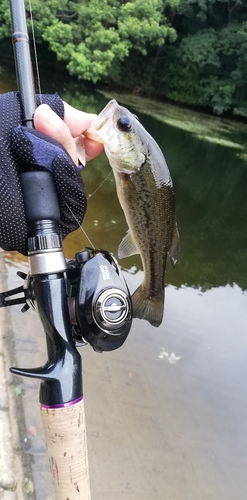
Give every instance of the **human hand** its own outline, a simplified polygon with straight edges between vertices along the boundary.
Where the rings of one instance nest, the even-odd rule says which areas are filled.
[[[76,109],[64,102],[64,117],[63,121],[47,104],[41,104],[36,110],[34,116],[34,125],[37,130],[60,142],[70,155],[75,164],[78,164],[78,158],[74,139],[82,134],[90,125],[96,115],[83,112]],[[86,137],[84,139],[84,144],[87,162],[99,155],[103,149],[103,145]]]
[[[0,246],[6,250],[15,250],[27,255],[27,244],[28,230],[19,178],[20,173],[30,168],[42,169],[47,168],[52,171],[59,198],[60,208],[60,230],[63,238],[68,234],[76,229],[82,221],[86,210],[86,200],[82,178],[79,169],[73,137],[82,133],[88,126],[94,116],[81,112],[62,102],[58,95],[48,95],[42,96],[42,100],[45,104],[40,106],[35,113],[35,125],[37,130],[21,127],[21,110],[18,95],[13,92],[0,95],[0,232]],[[85,145],[87,160],[96,156],[102,151],[102,146],[86,138]]]

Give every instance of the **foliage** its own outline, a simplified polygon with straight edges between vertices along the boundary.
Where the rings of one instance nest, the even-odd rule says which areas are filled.
[[[34,0],[33,10],[36,21],[36,28],[40,37],[49,43],[49,47],[56,53],[59,59],[66,61],[69,72],[83,79],[95,82],[107,78],[116,78],[122,62],[129,56],[130,51],[134,46],[136,51],[145,56],[148,46],[163,46],[166,38],[175,39],[175,30],[168,25],[164,12],[163,0],[146,1],[140,0],[121,1],[115,0],[108,0],[56,1],[42,0],[42,9],[40,9],[40,0]]]
[[[80,79],[117,85],[139,93],[166,98],[176,102],[208,108],[219,114],[230,112],[247,117],[247,6],[245,0],[32,0],[32,7],[35,26],[36,41],[51,49],[60,60],[64,61],[70,74],[75,75]],[[2,0],[0,7],[0,39],[9,37],[11,30],[10,25],[9,0]],[[27,14],[29,24],[31,15]],[[27,13],[30,6],[27,2]]]
[[[170,99],[188,104],[212,108],[214,112],[221,114],[226,111],[247,116],[247,91],[246,87],[247,67],[247,10],[241,0],[181,0],[174,21],[179,34],[177,43],[163,54],[163,70],[159,75],[164,89],[163,94]]]
[[[10,12],[9,1],[7,0],[2,0],[0,3],[0,39],[6,38],[11,36],[11,23]]]
[[[220,29],[209,28],[183,38],[178,46],[170,51],[170,61],[166,60],[168,71],[162,76],[166,91],[166,96],[172,100],[185,102],[191,104],[212,107],[217,114],[233,109],[236,113],[247,114],[247,90],[246,86],[247,68],[247,23],[231,23]]]

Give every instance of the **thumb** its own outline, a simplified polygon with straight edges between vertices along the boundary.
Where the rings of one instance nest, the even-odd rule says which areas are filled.
[[[59,142],[66,150],[72,159],[75,164],[78,165],[78,160],[75,143],[68,126],[66,124],[48,105],[42,104],[35,110],[34,117],[34,124],[36,130],[45,134]]]

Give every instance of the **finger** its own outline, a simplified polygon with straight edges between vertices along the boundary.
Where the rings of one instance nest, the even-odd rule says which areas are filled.
[[[68,103],[64,102],[64,121],[68,126],[73,137],[76,137],[82,134],[90,125],[92,121],[97,115],[96,115],[92,113],[88,113],[81,111],[78,110],[69,105]]]
[[[75,164],[78,165],[78,161],[75,144],[69,128],[67,124],[54,112],[51,109],[48,105],[42,104],[35,110],[34,119],[34,123],[36,130],[45,134],[61,143],[71,157]]]
[[[78,110],[69,105],[68,103],[64,102],[64,111],[65,109],[64,118],[65,122],[68,126],[73,137],[77,137],[81,135],[90,126],[92,121],[97,115],[91,113],[87,113]],[[93,140],[85,137],[84,140],[84,144],[86,156],[87,161],[96,157],[103,151],[103,144]]]
[[[102,152],[104,147],[103,144],[100,143],[93,140],[89,138],[85,137],[84,140],[84,145],[86,154],[86,158],[87,162],[96,157]]]

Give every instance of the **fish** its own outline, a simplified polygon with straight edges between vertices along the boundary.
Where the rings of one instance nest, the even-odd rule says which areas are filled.
[[[113,98],[92,122],[90,126],[84,134],[88,137],[104,144],[105,152],[114,174],[118,198],[126,219],[129,228],[118,249],[118,258],[124,258],[136,254],[140,254],[144,273],[143,281],[132,295],[133,317],[146,320],[153,326],[158,327],[163,319],[165,295],[164,284],[167,255],[169,255],[173,268],[177,264],[180,254],[180,240],[175,213],[174,188],[169,170],[162,152],[155,140],[147,131],[135,115],[126,108],[120,105]]]

